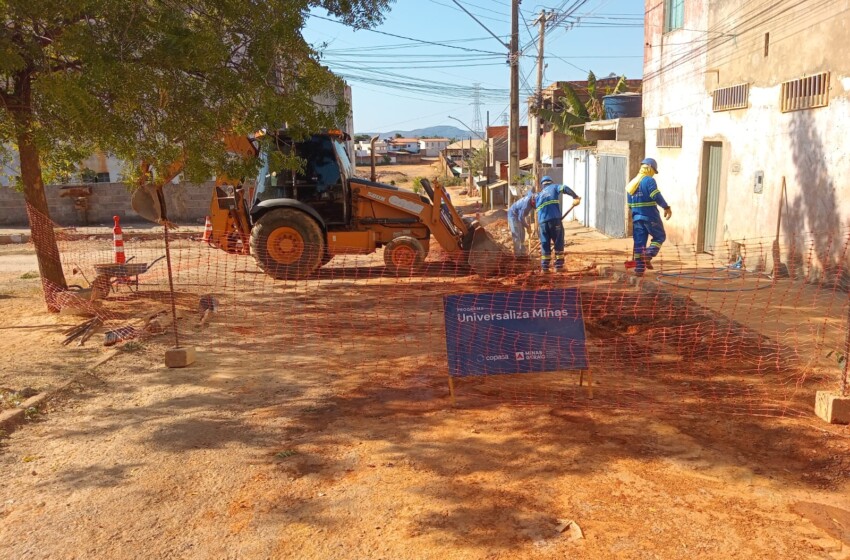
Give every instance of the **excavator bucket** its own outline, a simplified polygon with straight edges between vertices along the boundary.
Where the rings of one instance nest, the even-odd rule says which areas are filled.
[[[138,188],[133,194],[131,200],[131,205],[133,209],[138,215],[147,220],[156,223],[162,222],[164,212],[161,203],[154,187],[143,185]]]
[[[508,255],[502,246],[492,239],[483,227],[477,227],[473,233],[473,238],[469,253],[468,263],[474,272],[482,276],[489,276],[498,275],[504,267]]]

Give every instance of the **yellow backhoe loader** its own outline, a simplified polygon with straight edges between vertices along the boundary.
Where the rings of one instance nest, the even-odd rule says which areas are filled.
[[[371,181],[357,176],[344,144],[346,134],[336,131],[315,134],[303,141],[294,141],[283,132],[274,133],[269,144],[287,156],[296,155],[303,163],[301,170],[272,169],[270,153],[262,151],[252,138],[232,137],[227,139],[228,150],[243,157],[260,157],[263,163],[254,189],[248,196],[241,182],[218,177],[210,211],[213,231],[211,243],[227,252],[252,254],[263,271],[276,279],[295,279],[308,277],[337,255],[371,253],[382,247],[385,264],[392,274],[411,275],[423,266],[432,238],[456,261],[468,263],[474,272],[483,275],[499,274],[506,257],[503,247],[492,240],[476,220],[459,214],[441,186],[422,180],[425,195],[376,182],[373,161]],[[143,184],[134,195],[133,206],[140,215],[158,223],[163,217],[161,186],[172,177],[164,177],[155,185]],[[175,177],[182,165],[175,164],[170,171]]]

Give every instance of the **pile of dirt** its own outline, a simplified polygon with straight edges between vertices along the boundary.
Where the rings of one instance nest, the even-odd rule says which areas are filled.
[[[506,219],[501,218],[499,219],[493,220],[486,224],[482,224],[493,239],[498,243],[509,249],[512,249],[513,245],[512,237],[508,223]]]

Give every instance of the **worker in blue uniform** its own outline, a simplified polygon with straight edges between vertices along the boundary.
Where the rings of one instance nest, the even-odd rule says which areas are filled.
[[[572,197],[574,206],[580,202],[581,198],[566,185],[555,184],[550,176],[543,176],[540,181],[541,188],[534,199],[537,211],[539,234],[541,245],[541,265],[543,272],[549,272],[552,258],[552,245],[554,245],[555,260],[554,265],[555,272],[563,270],[564,264],[564,249],[565,243],[560,202],[561,194],[566,194]]]
[[[515,256],[523,256],[527,255],[526,232],[531,233],[531,226],[528,219],[534,209],[535,202],[534,193],[530,189],[529,192],[511,205],[508,211],[508,220],[513,242]]]
[[[641,168],[638,174],[627,186],[628,204],[632,215],[635,270],[636,276],[643,276],[647,268],[652,269],[651,260],[657,256],[666,237],[658,206],[664,209],[664,216],[668,221],[672,215],[672,209],[661,194],[654,177],[658,172],[657,162],[650,157],[641,162]],[[647,249],[647,242],[651,237],[651,241]]]

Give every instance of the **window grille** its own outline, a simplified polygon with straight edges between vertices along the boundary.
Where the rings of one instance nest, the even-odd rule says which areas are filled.
[[[746,83],[717,89],[712,92],[713,100],[713,112],[726,111],[736,109],[747,108],[748,104],[749,84]]]
[[[784,82],[781,85],[781,112],[787,112],[822,107],[828,105],[828,96],[830,72],[823,72],[814,75]]]
[[[657,129],[657,135],[656,146],[660,148],[682,148],[682,127],[680,126],[673,127],[661,128]]]

